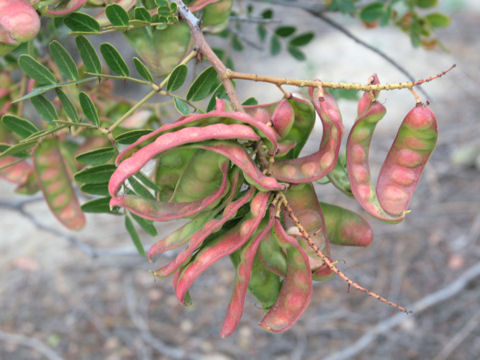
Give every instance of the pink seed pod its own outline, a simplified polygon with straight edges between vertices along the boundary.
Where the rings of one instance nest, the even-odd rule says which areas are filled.
[[[326,226],[331,244],[345,246],[357,246],[366,247],[373,241],[373,232],[367,221],[355,213],[347,209],[338,206],[323,202],[320,203],[323,212]]]
[[[40,188],[49,207],[52,212],[63,225],[72,230],[78,230],[85,225],[85,218],[72,186],[68,170],[58,146],[58,139],[54,138],[48,138],[41,141],[36,147],[33,153],[33,162],[35,170],[35,175]]]
[[[221,217],[222,218],[209,220],[203,227],[193,234],[190,239],[188,247],[177,255],[177,256],[173,261],[166,265],[155,271],[153,275],[160,277],[171,275],[174,271],[189,260],[194,252],[200,247],[206,238],[215,232],[221,229],[224,224],[235,216],[239,209],[249,201],[252,197],[254,192],[254,188],[250,188],[250,190],[242,197],[226,206]],[[153,250],[149,251],[149,258],[159,251],[155,250],[159,247],[154,245]]]
[[[436,145],[438,131],[436,118],[433,112],[422,103],[418,103],[406,116],[400,126],[399,130],[390,150],[381,168],[377,184],[377,192],[380,204],[385,211],[393,215],[400,215],[406,210],[420,178],[424,168]]]
[[[243,311],[244,304],[252,269],[252,267],[259,245],[271,230],[274,220],[274,213],[273,208],[271,208],[269,217],[264,219],[264,220],[249,242],[243,246],[240,252],[240,261],[236,269],[236,274],[234,287],[220,335],[222,337],[228,337],[235,331],[240,321]]]
[[[11,39],[19,43],[28,41],[36,37],[40,29],[40,18],[32,6],[25,0],[0,0],[0,42],[2,38],[2,33],[6,33]]]
[[[371,178],[369,163],[369,150],[372,138],[376,125],[384,116],[386,112],[386,108],[381,104],[377,102],[373,102],[369,108],[359,116],[351,130],[347,140],[346,151],[347,170],[352,192],[354,196],[361,206],[371,215],[383,221],[395,223],[404,219],[404,213],[400,216],[393,216],[389,214],[383,209],[378,200],[377,194]]]
[[[295,239],[287,234],[278,219],[275,219],[274,228],[275,235],[280,245],[285,249],[287,258],[287,271],[285,279],[276,302],[258,325],[274,333],[284,332],[294,325],[308,306],[312,293],[312,275],[307,255],[304,250],[300,247]]]
[[[195,146],[221,154],[231,160],[231,162],[241,169],[247,182],[254,186],[261,191],[271,191],[282,190],[285,188],[285,184],[280,183],[273,177],[265,175],[262,173],[242,146],[234,143],[222,142],[215,142],[210,145],[195,145]]]
[[[180,130],[189,127],[196,127],[201,128],[210,125],[215,125],[219,123],[219,119],[223,119],[224,123],[250,126],[259,136],[265,140],[267,146],[269,146],[272,152],[277,151],[277,135],[274,130],[266,124],[245,113],[237,112],[226,112],[222,110],[214,110],[204,114],[196,114],[181,118],[173,124],[166,124],[154,131],[141,137],[129,146],[117,156],[115,163],[118,165],[120,162],[139,150],[143,146],[148,144],[160,136],[171,132]],[[222,102],[220,102],[220,108],[223,108]]]
[[[53,16],[64,16],[77,10],[83,6],[87,1],[88,0],[72,0],[65,2],[59,1],[57,6],[53,8],[47,8],[46,13],[47,14]]]
[[[272,122],[274,128],[280,136],[282,138],[288,134],[292,127],[294,120],[295,114],[293,109],[287,99],[283,99],[277,107],[274,112],[272,116]]]
[[[176,290],[177,299],[182,303],[184,303],[185,296],[189,288],[197,278],[210,266],[221,258],[232,253],[244,245],[250,238],[258,228],[264,216],[267,209],[269,193],[259,193],[255,196],[260,198],[263,210],[256,217],[252,214],[245,220],[218,237],[197,253],[195,257],[182,271],[177,283]]]
[[[245,125],[237,124],[227,125],[219,123],[202,127],[190,127],[181,129],[171,133],[165,133],[158,137],[154,142],[149,144],[137,151],[131,156],[120,163],[109,181],[109,193],[114,197],[117,193],[120,186],[126,179],[141,170],[146,163],[155,156],[170,149],[183,145],[201,142],[206,140],[221,139],[234,139],[259,140],[259,136],[249,127]]]
[[[33,167],[26,161],[22,161],[13,165],[10,165],[11,164],[18,161],[19,159],[15,157],[10,156],[6,156],[0,159],[0,168],[5,167],[5,168],[0,170],[0,179],[3,179],[9,182],[20,186],[26,183],[29,177],[33,172]],[[6,167],[7,165],[11,166]]]
[[[228,189],[228,183],[227,179],[228,169],[228,161],[225,161],[222,166],[222,183],[218,189],[213,193],[205,197],[195,201],[178,203],[170,202],[161,202],[144,198],[136,195],[129,195],[113,196],[110,201],[110,207],[118,206],[123,207],[144,218],[156,221],[166,221],[183,218],[197,213],[215,204],[224,196]]]
[[[324,96],[320,98],[311,87],[310,89],[310,95],[313,104],[322,122],[324,132],[320,143],[319,150],[313,154],[300,158],[278,161],[273,164],[270,169],[272,174],[276,179],[292,183],[303,183],[315,181],[328,174],[334,168],[337,161],[341,140],[343,133],[343,126],[339,110],[335,100],[332,96],[325,91]]]
[[[306,183],[293,186],[286,191],[285,195],[290,206],[304,228],[310,234],[313,241],[323,253],[330,257],[330,243],[323,213],[312,183]],[[315,271],[325,264],[310,247],[299,231],[296,225],[287,213],[283,211],[283,220],[288,234],[294,236],[305,251],[308,256],[311,269]]]
[[[371,105],[377,98],[379,94],[379,91],[365,91],[361,99],[359,101],[357,109],[357,114],[360,115],[362,114],[369,109]],[[369,84],[375,85],[380,83],[377,74],[373,74],[369,79]]]

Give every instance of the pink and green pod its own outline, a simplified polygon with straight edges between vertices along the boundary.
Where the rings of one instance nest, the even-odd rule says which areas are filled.
[[[165,124],[156,130],[141,137],[136,141],[130,145],[117,156],[116,161],[117,166],[122,161],[143,147],[149,144],[162,135],[190,127],[205,128],[205,132],[210,129],[206,126],[218,124],[229,125],[235,124],[249,126],[260,136],[272,153],[276,152],[278,147],[277,140],[277,135],[273,129],[266,124],[245,113],[239,112],[225,112],[225,104],[222,99],[217,102],[217,109],[203,114],[193,114],[179,119],[175,122],[170,124]]]
[[[66,1],[57,1],[55,5],[53,6],[48,6],[45,10],[46,15],[51,16],[64,16],[78,10],[79,9],[88,1],[86,0],[68,0]]]
[[[358,202],[368,213],[377,218],[384,221],[394,223],[404,220],[404,214],[397,216],[392,215],[388,213],[383,209],[378,200],[377,193],[372,181],[369,164],[369,151],[371,142],[376,125],[384,116],[386,112],[386,108],[379,102],[373,102],[367,111],[361,114],[357,119],[350,132],[347,142],[346,149],[347,169],[352,192]]]
[[[269,197],[269,193],[258,193],[253,199],[250,204],[250,213],[243,221],[224,233],[218,236],[199,251],[195,256],[183,269],[177,281],[176,288],[177,299],[183,304],[185,296],[189,288],[200,274],[204,272],[207,268],[223,257],[229,255],[241,247],[247,242],[257,229],[266,213]]]
[[[25,0],[0,0],[0,56],[3,56],[9,52],[19,44],[33,39],[36,37],[40,29],[40,18],[35,10],[29,2]]]
[[[80,230],[85,224],[85,216],[81,210],[80,205],[73,189],[69,173],[59,149],[59,143],[57,138],[45,138],[36,147],[33,152],[33,162],[37,181],[46,201],[52,212],[63,225],[72,230]]]
[[[319,150],[311,155],[299,158],[277,161],[273,163],[270,169],[272,176],[279,180],[291,183],[303,183],[315,181],[328,174],[334,167],[337,161],[343,133],[343,126],[340,112],[334,98],[327,92],[320,97],[317,90],[310,88],[310,95],[313,105],[320,117],[323,127],[323,135],[319,146]]]
[[[236,266],[236,274],[233,292],[230,301],[222,328],[221,333],[221,337],[227,337],[231,335],[237,327],[243,312],[244,302],[252,271],[252,266],[260,243],[269,232],[273,225],[274,219],[274,212],[270,210],[270,216],[264,219],[250,241],[237,251],[238,253],[239,260]]]
[[[369,109],[372,104],[377,98],[379,94],[379,91],[365,91],[361,99],[359,100],[357,108],[357,113],[358,115],[362,115],[363,113]],[[374,85],[376,85],[380,83],[379,79],[377,75],[378,74],[373,74],[369,79],[369,84]]]
[[[159,221],[166,221],[188,217],[206,209],[213,208],[228,191],[228,160],[221,165],[222,173],[222,181],[217,190],[207,196],[194,201],[184,202],[162,202],[145,198],[140,196],[127,194],[121,195],[114,195],[110,200],[110,207],[118,206],[126,208],[137,215],[150,220]]]
[[[312,183],[306,183],[293,186],[285,192],[288,203],[302,225],[319,249],[328,256],[330,256],[330,243],[326,227],[323,213]],[[288,234],[294,236],[307,254],[309,259],[310,268],[315,271],[324,265],[323,261],[308,244],[299,231],[297,227],[286,211],[283,211],[283,220]]]
[[[424,168],[435,147],[438,135],[437,122],[434,113],[422,103],[418,103],[406,116],[401,125],[394,141],[380,171],[377,183],[377,192],[380,203],[384,210],[390,214],[400,216],[406,211],[411,198],[420,178]]]
[[[208,143],[204,145],[194,145],[204,149],[218,153],[226,157],[234,164],[241,169],[247,182],[261,191],[276,191],[285,189],[285,184],[280,183],[273,177],[264,175],[253,161],[249,155],[244,149],[244,147],[232,142],[222,142],[218,141],[216,142]]]
[[[190,237],[188,246],[184,250],[180,252],[174,260],[166,265],[155,271],[153,275],[161,277],[170,275],[181,266],[187,263],[191,258],[194,252],[197,251],[208,237],[221,229],[225,223],[233,218],[241,207],[251,200],[254,192],[254,188],[250,188],[243,196],[229,204],[224,209],[222,215],[209,221],[201,228]],[[152,255],[149,251],[149,257]]]
[[[298,245],[297,241],[286,233],[280,221],[276,219],[274,225],[274,232],[280,246],[285,249],[287,260],[287,269],[286,276],[276,302],[259,324],[263,328],[275,333],[287,331],[300,317],[308,306],[312,292],[312,275],[307,255],[303,249]]]
[[[368,222],[357,214],[347,209],[338,206],[323,202],[321,202],[320,205],[324,216],[326,228],[328,232],[329,239],[331,244],[345,246],[357,246],[366,247],[373,241],[373,232]]]
[[[128,158],[120,162],[116,170],[110,179],[109,184],[109,192],[113,198],[125,180],[141,170],[152,158],[169,150],[183,145],[196,143],[214,139],[232,139],[259,140],[259,136],[249,127],[245,125],[237,124],[227,125],[219,123],[218,124],[208,125],[204,127],[193,127],[183,128],[174,132],[163,134],[156,138],[154,142],[149,144],[137,151]],[[121,153],[117,159],[122,158]]]

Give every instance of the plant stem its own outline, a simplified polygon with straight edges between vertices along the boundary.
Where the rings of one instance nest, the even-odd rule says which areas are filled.
[[[134,82],[145,85],[150,85],[153,89],[158,91],[159,89],[158,85],[154,83],[148,81],[135,78],[127,76],[111,75],[108,74],[94,73],[87,72],[88,75],[104,78],[121,80],[125,81],[126,80]]]
[[[153,90],[148,93],[148,94],[132,107],[125,113],[113,124],[107,129],[108,133],[110,133],[131,115],[138,109],[147,101],[155,95],[156,95],[158,91],[157,90]]]
[[[247,73],[236,72],[229,69],[226,69],[223,77],[230,79],[239,79],[260,82],[265,82],[274,84],[278,86],[285,85],[291,85],[299,87],[312,87],[338,89],[351,90],[374,91],[387,90],[410,89],[421,84],[431,81],[444,75],[453,69],[457,65],[452,65],[450,68],[438,74],[425,79],[409,82],[386,84],[366,84],[346,83],[326,82],[318,80],[301,80],[285,78],[278,78],[269,76]]]
[[[232,82],[226,75],[227,72],[227,68],[214,52],[206,40],[200,27],[200,22],[184,3],[182,0],[177,0],[178,10],[180,17],[186,22],[190,29],[194,42],[197,47],[199,52],[208,60],[216,71],[224,86],[227,95],[235,111],[243,111],[241,103],[238,98]]]

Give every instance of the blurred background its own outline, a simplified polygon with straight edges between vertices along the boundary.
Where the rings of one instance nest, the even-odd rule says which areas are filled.
[[[374,242],[366,249],[332,249],[339,268],[359,284],[413,311],[408,316],[353,289],[338,277],[315,284],[310,306],[294,327],[284,334],[272,335],[256,326],[263,313],[252,297],[248,296],[240,326],[229,339],[220,339],[219,334],[231,292],[234,272],[228,259],[223,259],[197,280],[191,292],[194,304],[186,309],[176,301],[170,279],[154,279],[149,271],[175,255],[169,253],[152,265],[137,254],[120,219],[110,216],[88,216],[88,226],[80,233],[67,232],[56,221],[40,198],[23,198],[13,192],[15,187],[0,181],[0,359],[206,359],[217,360],[240,359],[479,359],[480,349],[480,134],[478,129],[480,70],[480,1],[439,0],[442,10],[452,17],[452,25],[436,33],[448,51],[413,49],[407,36],[396,29],[366,29],[355,20],[334,17],[364,41],[384,51],[419,79],[441,72],[455,63],[458,67],[446,76],[424,86],[439,123],[439,142],[410,205],[412,211],[401,224],[391,225],[369,218],[375,235]],[[297,18],[298,31],[315,29],[317,36],[305,49],[307,62],[297,62],[288,55],[270,58],[268,51],[253,49],[235,55],[236,70],[281,77],[314,78],[331,81],[365,82],[372,73],[377,73],[382,82],[405,82],[405,76],[383,59],[319,20],[297,9],[277,7],[278,19]],[[372,169],[377,172],[402,119],[415,103],[408,90],[381,93],[380,99],[388,108],[386,120],[379,125],[371,152]],[[279,99],[282,95],[274,86],[239,82],[239,93],[244,98],[254,96],[261,102]],[[320,199],[360,211],[357,205],[329,184],[317,188]],[[347,128],[353,123],[356,104],[342,99],[339,103]],[[319,126],[306,151],[316,148],[322,132]],[[160,227],[162,236],[175,228],[175,222]]]

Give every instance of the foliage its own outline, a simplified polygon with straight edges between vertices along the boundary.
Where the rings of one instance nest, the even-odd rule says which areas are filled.
[[[402,123],[374,187],[369,168],[368,152],[375,127],[387,109],[375,99],[383,89],[410,88],[437,77],[409,83],[381,85],[376,74],[365,84],[324,83],[310,80],[280,79],[232,71],[235,53],[211,48],[202,33],[210,33],[238,52],[251,45],[242,35],[245,26],[255,26],[259,41],[274,57],[285,50],[298,61],[306,60],[305,46],[314,39],[314,32],[298,32],[295,24],[277,24],[274,9],[250,2],[245,9],[231,0],[198,0],[174,3],[166,0],[120,0],[107,5],[101,0],[38,1],[0,0],[0,116],[0,177],[17,185],[17,193],[30,195],[40,191],[55,217],[67,228],[78,231],[85,225],[85,213],[108,213],[124,217],[125,227],[140,255],[146,255],[142,236],[158,236],[156,222],[183,218],[191,221],[149,248],[148,257],[185,245],[174,260],[155,271],[157,277],[173,275],[178,301],[190,303],[188,289],[202,272],[222,257],[229,255],[236,271],[234,288],[221,334],[228,337],[239,323],[246,291],[250,292],[267,312],[260,325],[273,332],[282,332],[293,326],[308,305],[312,291],[312,281],[324,281],[335,273],[359,290],[373,294],[347,278],[334,264],[331,245],[368,247],[374,236],[366,220],[352,211],[317,200],[313,184],[331,183],[348,196],[354,198],[372,216],[394,224],[404,219],[416,185],[437,141],[437,123],[434,113],[418,99]],[[413,45],[430,47],[437,43],[432,29],[449,25],[449,17],[431,10],[438,2],[423,0],[372,1],[359,7],[357,0],[333,0],[321,5],[323,10],[342,12],[357,17],[368,26],[397,25],[410,36]],[[282,88],[286,83],[309,88],[308,98],[286,93],[284,99],[265,105],[250,97],[240,104],[233,79],[265,81]],[[352,98],[351,90],[362,90],[357,119],[348,136],[344,155],[339,154],[345,130],[336,100],[327,90]],[[134,83],[150,91],[136,103],[113,92],[114,80]],[[318,115],[324,130],[317,152],[300,157]],[[126,38],[122,47],[103,41],[97,50],[90,39],[119,31]],[[119,50],[128,42],[138,56],[126,60]],[[188,64],[194,61],[208,64],[194,77]],[[35,116],[23,110],[29,101],[36,111]],[[162,101],[147,102],[160,94]],[[403,309],[377,295],[380,300]]]

